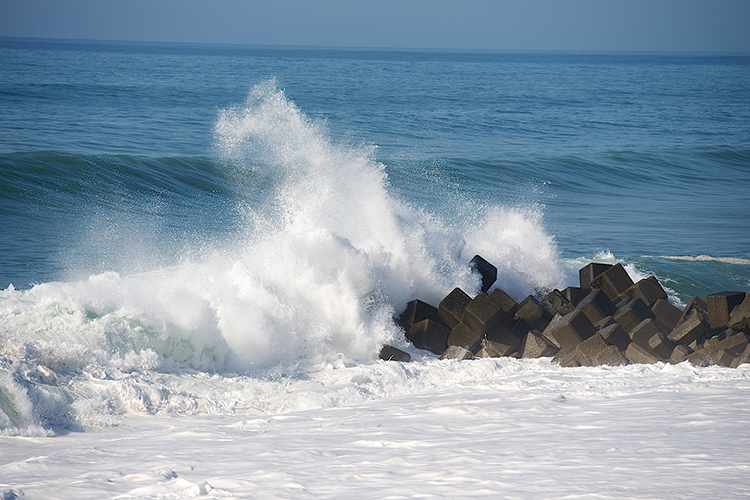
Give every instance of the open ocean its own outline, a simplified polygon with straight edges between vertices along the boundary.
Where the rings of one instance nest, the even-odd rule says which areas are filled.
[[[676,305],[723,290],[750,291],[750,56],[731,54],[559,53],[350,49],[39,40],[0,38],[0,435],[52,440],[113,429],[128,415],[157,419],[165,416],[272,415],[357,405],[502,375],[553,369],[538,361],[509,360],[468,363],[464,370],[408,346],[393,318],[415,297],[435,304],[455,286],[476,294],[480,279],[466,265],[478,253],[498,267],[498,285],[519,301],[529,294],[578,284],[578,269],[592,261],[624,264],[634,279],[656,274]],[[402,366],[376,360],[384,342],[409,350],[415,361]],[[748,371],[728,376],[745,388]],[[64,497],[71,491],[51,489],[39,496]]]

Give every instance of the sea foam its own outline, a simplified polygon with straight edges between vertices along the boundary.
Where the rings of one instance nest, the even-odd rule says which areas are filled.
[[[105,425],[115,413],[134,411],[221,412],[267,405],[261,393],[277,393],[287,379],[327,369],[371,363],[384,343],[410,348],[392,318],[414,297],[436,304],[455,286],[473,295],[479,291],[479,277],[466,263],[478,252],[498,267],[499,285],[518,300],[535,290],[563,287],[571,276],[560,260],[554,239],[545,232],[540,209],[481,205],[458,221],[411,206],[392,195],[385,166],[375,159],[375,147],[336,143],[328,134],[324,124],[311,120],[270,80],[253,87],[246,101],[221,111],[215,123],[216,161],[232,172],[237,184],[248,191],[243,234],[234,242],[201,257],[140,274],[101,273],[81,281],[43,283],[23,292],[10,287],[0,293],[0,340],[3,428],[66,425]],[[309,407],[306,398],[289,395],[287,400],[269,405],[276,410]],[[238,390],[249,380],[271,384],[272,389]]]

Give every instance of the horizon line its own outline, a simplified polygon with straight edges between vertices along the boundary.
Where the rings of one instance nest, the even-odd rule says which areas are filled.
[[[261,47],[274,48],[315,49],[342,50],[404,51],[447,52],[488,53],[565,53],[598,54],[631,54],[654,55],[664,54],[697,55],[717,55],[750,56],[750,51],[669,50],[581,49],[519,49],[475,48],[427,47],[408,47],[328,45],[320,45],[308,44],[304,45],[282,44],[274,44],[218,42],[200,42],[114,39],[82,38],[36,37],[0,35],[0,40],[37,41],[131,44],[146,44],[208,46]]]

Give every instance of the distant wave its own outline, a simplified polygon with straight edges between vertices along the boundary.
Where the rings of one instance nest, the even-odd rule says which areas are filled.
[[[726,257],[714,257],[706,255],[699,255],[697,256],[656,256],[659,258],[674,260],[699,261],[713,261],[733,264],[746,265],[750,265],[750,259]],[[646,255],[645,258],[651,258],[655,256]]]

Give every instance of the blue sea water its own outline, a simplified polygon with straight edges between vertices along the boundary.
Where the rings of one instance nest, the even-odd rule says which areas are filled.
[[[577,269],[590,261],[622,262],[634,278],[657,275],[676,304],[720,290],[750,290],[750,55],[730,54],[533,53],[271,47],[11,39],[0,39],[0,290],[0,348],[5,374],[0,383],[0,428],[94,422],[122,410],[110,395],[91,396],[80,380],[96,377],[139,388],[139,402],[165,373],[236,374],[290,372],[345,356],[346,363],[374,359],[382,342],[398,343],[400,333],[389,318],[414,297],[435,303],[455,286],[476,292],[478,279],[465,265],[478,252],[499,268],[499,285],[518,300],[535,291],[577,285]],[[79,383],[78,389],[37,389],[52,379]],[[142,404],[151,412],[170,405],[166,399]],[[9,393],[28,403],[9,403]],[[134,382],[135,373],[153,378]]]

